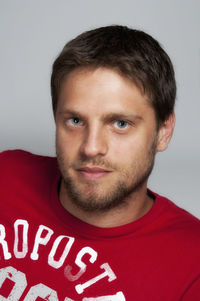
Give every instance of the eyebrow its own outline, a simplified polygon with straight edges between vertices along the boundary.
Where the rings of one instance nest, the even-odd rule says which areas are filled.
[[[124,113],[120,113],[120,112],[118,113],[112,113],[103,115],[103,119],[106,120],[119,120],[128,119],[136,121],[137,120],[142,120],[143,118],[141,116],[132,114]]]
[[[103,114],[103,116],[101,118],[102,120],[107,121],[114,120],[118,120],[129,119],[134,121],[139,120],[143,120],[143,118],[141,116],[133,114],[126,113],[122,112],[117,112],[119,113],[113,113]],[[80,117],[82,119],[86,119],[86,117],[81,113],[75,110],[71,110],[67,109],[66,110],[58,111],[58,114],[69,115]]]

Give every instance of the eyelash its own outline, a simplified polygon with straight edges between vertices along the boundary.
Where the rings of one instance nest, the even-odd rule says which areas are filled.
[[[70,123],[68,124],[75,127],[78,126],[83,125],[83,121],[79,120],[81,119],[77,117],[72,117],[66,120],[68,121],[65,122]],[[72,121],[75,121],[73,120],[77,120],[80,122],[78,123],[73,123],[72,125]]]
[[[130,122],[123,119],[118,119],[120,120],[113,120],[111,121],[115,129],[120,130],[125,130],[129,128],[130,124]],[[72,127],[78,127],[83,125],[84,124],[84,120],[83,122],[79,117],[72,117],[70,118],[69,118],[64,122],[68,125]],[[117,123],[119,124],[121,122],[125,124],[125,127],[120,127],[115,124]],[[77,120],[77,122],[75,122],[73,121]]]
[[[130,125],[128,121],[121,119],[123,120],[118,120],[114,121],[114,125],[116,123],[122,122],[127,126],[123,127],[117,127],[117,129],[121,129],[119,130],[123,129],[121,130],[126,129],[130,126],[128,125]]]

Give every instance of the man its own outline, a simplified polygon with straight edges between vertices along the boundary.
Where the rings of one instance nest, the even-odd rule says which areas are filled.
[[[146,33],[121,26],[108,26],[85,32],[67,44],[54,63],[52,72],[51,85],[53,109],[56,125],[56,145],[57,159],[48,157],[37,156],[23,151],[11,151],[3,152],[0,157],[1,169],[0,183],[1,187],[0,264],[0,300],[76,300],[89,301],[96,300],[177,301],[200,300],[200,225],[197,219],[165,198],[147,189],[147,181],[153,167],[155,154],[166,149],[172,135],[175,121],[174,110],[176,87],[173,68],[169,57],[156,41]]]

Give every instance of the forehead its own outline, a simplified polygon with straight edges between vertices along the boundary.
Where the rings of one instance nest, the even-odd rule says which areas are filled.
[[[120,111],[124,110],[127,113],[136,110],[144,110],[146,109],[153,110],[147,96],[143,92],[138,85],[111,69],[100,67],[102,68],[90,69],[83,68],[81,69],[77,69],[70,73],[64,81],[61,86],[58,104],[58,111],[63,111],[69,109],[80,110],[86,113],[97,112],[108,113]]]

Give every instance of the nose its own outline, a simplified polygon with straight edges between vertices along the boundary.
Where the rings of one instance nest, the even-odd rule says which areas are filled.
[[[107,141],[105,133],[104,134],[103,129],[98,128],[97,126],[95,126],[88,128],[86,131],[83,143],[81,147],[81,150],[82,154],[88,157],[94,157],[98,155],[100,155],[102,156],[106,154],[108,149]]]

